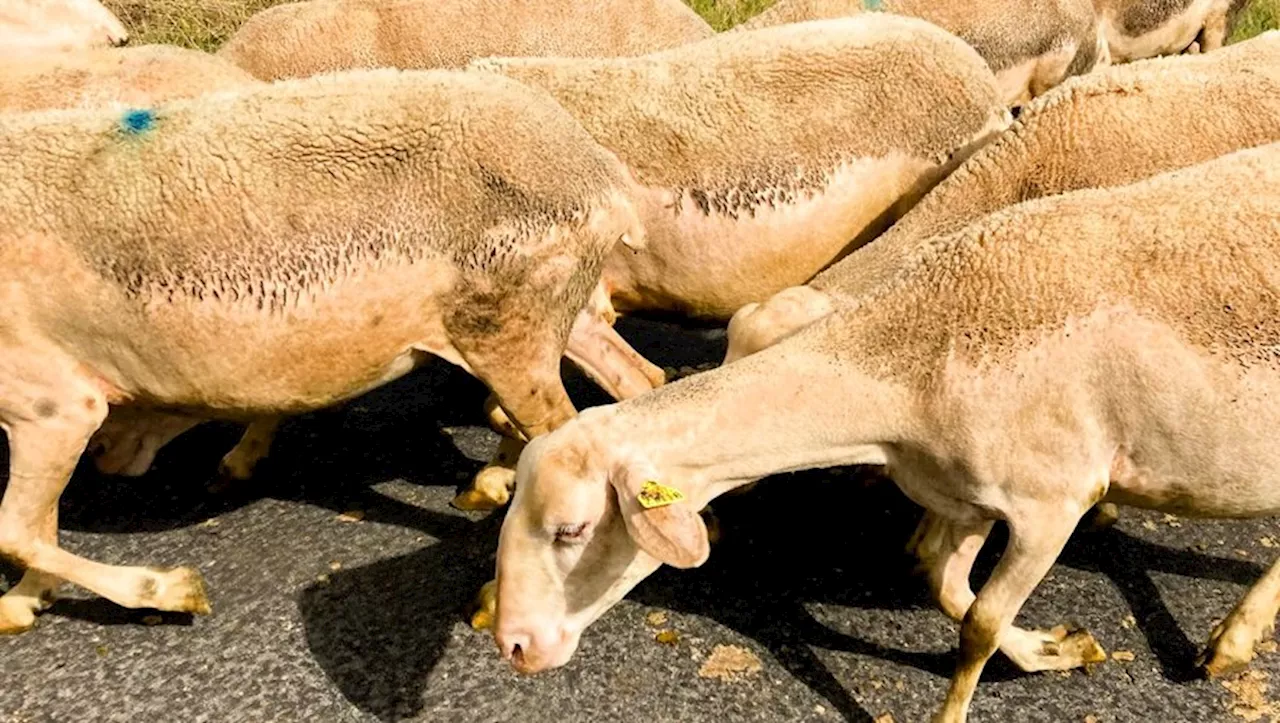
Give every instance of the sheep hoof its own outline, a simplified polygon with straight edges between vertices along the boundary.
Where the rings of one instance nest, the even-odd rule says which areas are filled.
[[[515,469],[497,464],[490,464],[477,473],[470,488],[457,495],[450,504],[457,509],[467,511],[491,511],[504,506],[510,499],[515,480]]]
[[[496,615],[496,581],[490,581],[482,587],[477,595],[475,604],[477,608],[470,618],[470,626],[477,631],[483,631],[493,627]]]
[[[1215,627],[1205,648],[1196,659],[1196,666],[1210,678],[1222,678],[1235,676],[1246,669],[1255,656],[1254,643],[1258,637],[1251,626],[1243,622],[1234,614]]]
[[[1101,531],[1110,528],[1119,520],[1120,513],[1118,508],[1114,503],[1100,503],[1094,507],[1089,524],[1089,529],[1093,531]]]
[[[507,500],[497,501],[475,489],[468,489],[457,495],[450,503],[454,508],[464,511],[491,511],[500,508]]]
[[[487,630],[492,628],[494,623],[493,615],[487,611],[479,610],[472,615],[470,621],[470,625],[472,629],[479,632]]]
[[[1206,650],[1200,654],[1197,660],[1197,667],[1202,670],[1209,679],[1219,679],[1233,677],[1245,671],[1250,661],[1244,658],[1221,654],[1214,651]]]
[[[1088,630],[1081,629],[1068,632],[1065,627],[1060,626],[1050,631],[1056,637],[1061,636],[1059,643],[1060,654],[1069,659],[1079,661],[1079,666],[1102,663],[1108,659],[1107,653]]]
[[[199,615],[210,615],[213,610],[207,594],[207,587],[202,575],[195,568],[185,567],[169,569],[150,568],[135,607],[145,607],[163,611],[184,612]]]
[[[1013,663],[1024,672],[1059,671],[1069,670],[1103,662],[1108,658],[1106,652],[1089,632],[1082,629],[1072,630],[1062,625],[1047,631],[1012,628],[1001,642],[1000,648]]]
[[[15,635],[31,630],[35,625],[37,611],[28,598],[19,598],[6,595],[0,598],[0,635]]]
[[[256,465],[263,458],[259,456],[252,456],[243,452],[237,447],[226,454],[220,462],[218,471],[220,476],[230,481],[246,481],[252,478]]]

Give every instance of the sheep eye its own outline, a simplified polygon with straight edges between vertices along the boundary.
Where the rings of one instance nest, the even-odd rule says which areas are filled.
[[[557,542],[571,542],[580,540],[587,526],[586,522],[583,523],[564,525],[559,526],[555,532],[555,537]]]

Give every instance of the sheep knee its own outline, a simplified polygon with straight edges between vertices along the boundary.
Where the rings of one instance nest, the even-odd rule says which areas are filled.
[[[731,319],[727,332],[729,344],[723,364],[727,364],[772,346],[834,311],[835,306],[829,295],[807,286],[799,286],[782,290],[761,304],[748,304],[737,311]]]
[[[28,567],[34,556],[34,537],[16,523],[10,520],[0,520],[0,557],[24,569]]]

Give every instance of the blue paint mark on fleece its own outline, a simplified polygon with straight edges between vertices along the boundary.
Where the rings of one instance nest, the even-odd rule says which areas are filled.
[[[132,109],[125,112],[120,119],[120,127],[122,131],[129,134],[138,135],[150,130],[154,127],[156,119],[153,111],[146,109]]]
[[[864,9],[871,11],[880,11],[882,4],[881,0],[863,0]]]

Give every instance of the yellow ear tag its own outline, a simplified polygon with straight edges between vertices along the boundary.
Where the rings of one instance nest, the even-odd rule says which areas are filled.
[[[645,480],[637,496],[637,500],[644,509],[649,509],[673,504],[684,500],[685,496],[677,489],[662,484],[653,480]]]

